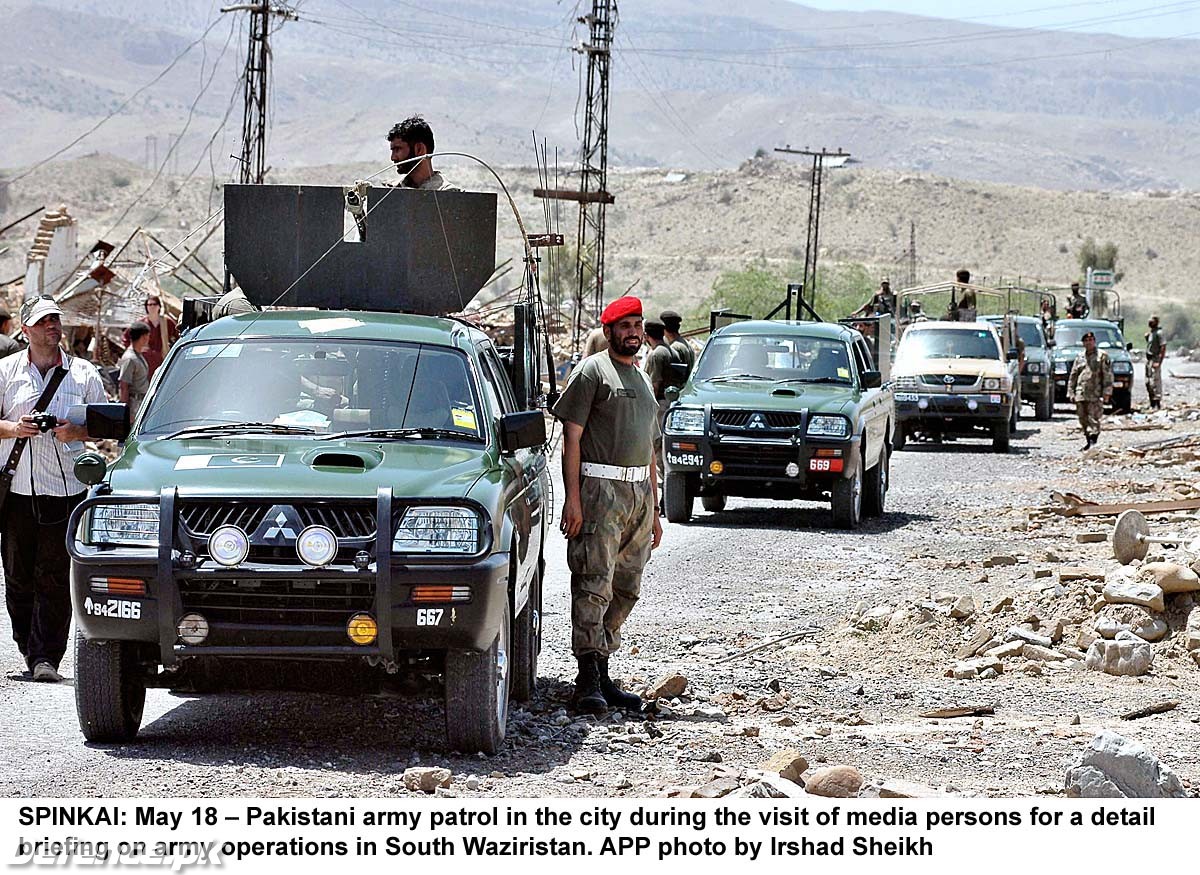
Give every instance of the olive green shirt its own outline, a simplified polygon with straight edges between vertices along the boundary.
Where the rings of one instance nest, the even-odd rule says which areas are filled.
[[[586,358],[577,365],[552,411],[557,419],[582,426],[581,461],[627,467],[645,466],[652,464],[654,439],[658,431],[658,406],[646,375],[635,365],[625,365],[615,362],[607,351]]]
[[[674,342],[670,343],[670,347],[675,351],[679,361],[687,365],[689,375],[694,367],[695,361],[695,350],[689,342],[682,337],[678,337]]]
[[[1108,355],[1103,350],[1098,350],[1091,357],[1084,353],[1078,354],[1071,371],[1068,381],[1069,395],[1078,401],[1101,401],[1113,391],[1113,377],[1111,365]]]
[[[666,386],[675,385],[674,375],[669,373],[670,365],[676,360],[672,352],[672,348],[664,343],[660,343],[650,351],[645,361],[644,369],[654,391],[656,399],[661,400]]]
[[[119,367],[119,381],[128,384],[129,412],[131,421],[137,414],[148,390],[149,382],[149,372],[147,363],[144,357],[130,346],[123,353],[118,363]]]
[[[1146,349],[1146,356],[1149,361],[1159,361],[1163,356],[1165,349],[1165,343],[1160,329],[1156,328],[1149,331],[1146,335],[1147,344]]]

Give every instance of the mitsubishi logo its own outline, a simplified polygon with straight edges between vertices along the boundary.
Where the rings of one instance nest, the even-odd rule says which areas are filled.
[[[753,429],[763,429],[767,427],[764,416],[760,413],[753,413],[750,419],[747,427]]]
[[[270,508],[263,521],[251,536],[251,542],[256,544],[283,545],[294,543],[303,527],[294,508],[289,505],[277,505]]]

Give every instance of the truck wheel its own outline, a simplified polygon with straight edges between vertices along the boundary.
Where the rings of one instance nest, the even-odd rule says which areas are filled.
[[[997,452],[1005,453],[1009,452],[1010,440],[1009,425],[1008,420],[993,424],[992,442],[993,450]]]
[[[516,618],[513,631],[512,654],[512,698],[520,702],[527,702],[534,697],[537,674],[537,665],[541,642],[541,572],[539,568],[535,573],[530,585],[528,602]]]
[[[896,425],[891,438],[892,450],[902,450],[906,444],[908,435],[905,424],[901,423]]]
[[[864,486],[863,507],[862,513],[868,517],[881,517],[885,512],[885,502],[890,480],[890,451],[886,444],[881,450],[880,460],[867,473]]]
[[[1131,411],[1131,390],[1126,389],[1113,392],[1112,397],[1112,403],[1113,413],[1121,413]]]
[[[863,497],[863,478],[862,465],[858,464],[851,478],[840,478],[834,482],[832,493],[832,514],[834,523],[838,528],[855,529],[860,525],[862,517]]]
[[[78,721],[85,738],[90,742],[119,743],[131,741],[136,737],[142,718],[146,692],[145,678],[136,658],[136,643],[123,641],[89,641],[77,630],[75,644],[76,673],[75,692]]]
[[[679,473],[667,473],[665,477],[664,490],[664,509],[667,519],[673,523],[685,523],[689,521],[692,515],[693,505],[693,497],[688,488],[688,480],[687,475]]]
[[[488,755],[495,754],[504,743],[510,690],[510,609],[506,596],[500,630],[489,648],[483,652],[456,650],[447,651],[445,659],[445,705],[447,742],[450,748],[465,753],[483,752]]]
[[[1036,401],[1036,419],[1039,421],[1047,421],[1052,420],[1054,403],[1053,394],[1053,389],[1044,396]]]
[[[717,494],[701,496],[701,504],[706,511],[713,512],[720,512],[724,510],[726,506],[727,500],[725,495]]]

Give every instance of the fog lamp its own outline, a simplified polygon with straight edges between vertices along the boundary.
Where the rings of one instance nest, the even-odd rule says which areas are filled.
[[[795,477],[799,476],[800,468],[796,462],[789,462],[784,470],[788,477]]]
[[[209,553],[215,561],[224,566],[229,567],[235,566],[241,563],[247,558],[249,551],[249,541],[245,532],[236,526],[224,525],[217,528],[209,538],[208,547]]]
[[[315,567],[320,567],[330,564],[336,556],[338,547],[336,535],[329,528],[322,526],[309,526],[301,532],[296,542],[296,548],[299,558],[308,565]]]
[[[716,459],[710,463],[709,469],[711,474],[717,475],[722,474],[724,467],[722,462]]]
[[[347,635],[356,645],[369,645],[376,640],[378,630],[375,619],[367,613],[357,613],[349,619],[347,626]]]
[[[201,615],[197,613],[190,613],[183,616],[177,624],[177,633],[179,637],[185,644],[194,645],[202,644],[206,639],[209,633],[209,625],[207,620]]]
[[[969,400],[967,405],[969,410],[974,411],[978,409],[978,403],[973,399]]]
[[[928,408],[929,404],[927,399],[921,398],[923,399],[918,400],[917,405],[919,409],[924,410]]]

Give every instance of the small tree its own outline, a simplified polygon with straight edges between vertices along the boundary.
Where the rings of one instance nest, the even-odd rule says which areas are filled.
[[[1110,241],[1100,245],[1096,243],[1095,239],[1089,236],[1084,241],[1079,250],[1079,261],[1082,278],[1086,278],[1089,269],[1113,270],[1115,282],[1123,277],[1123,272],[1116,271],[1116,265],[1118,254],[1118,248],[1116,244]]]

